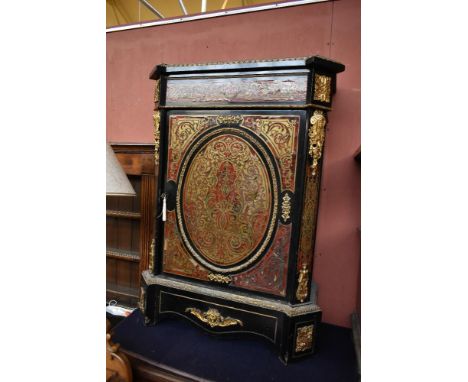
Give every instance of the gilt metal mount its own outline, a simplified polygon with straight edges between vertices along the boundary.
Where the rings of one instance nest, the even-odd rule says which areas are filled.
[[[202,312],[198,309],[194,308],[187,308],[185,311],[191,314],[197,318],[201,321],[207,324],[212,328],[217,327],[224,327],[237,325],[244,326],[241,320],[228,317],[224,317],[220,314],[218,310],[213,308],[208,309],[206,312]]]
[[[309,155],[312,160],[312,177],[315,181],[318,173],[319,161],[322,156],[324,140],[325,140],[325,130],[326,120],[324,112],[321,110],[315,110],[310,120],[309,135]]]

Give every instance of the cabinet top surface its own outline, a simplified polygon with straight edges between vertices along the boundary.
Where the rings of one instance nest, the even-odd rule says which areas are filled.
[[[343,64],[337,62],[321,56],[313,56],[311,57],[289,58],[238,61],[224,62],[199,63],[183,64],[158,64],[150,74],[150,78],[156,80],[163,74],[175,74],[201,72],[221,71],[258,70],[260,69],[265,70],[295,69],[305,68],[309,69],[314,67],[318,67],[330,73],[338,73],[344,71],[345,68]]]

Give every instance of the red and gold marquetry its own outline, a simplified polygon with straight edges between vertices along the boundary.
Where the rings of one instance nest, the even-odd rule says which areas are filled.
[[[242,261],[252,253],[264,237],[271,217],[272,193],[265,165],[256,150],[243,138],[227,133],[208,140],[193,157],[184,180],[184,191],[182,196],[183,214],[187,232],[198,251],[204,258],[218,266],[231,266]]]
[[[176,209],[168,212],[164,228],[164,241],[163,272],[204,280],[214,279],[208,277],[211,273],[230,275],[232,285],[251,290],[282,296],[286,295],[287,271],[292,230],[291,224],[283,224],[277,221],[282,212],[280,196],[283,191],[288,191],[292,197],[295,185],[299,124],[301,118],[297,115],[245,115],[241,118],[230,118],[239,125],[225,124],[221,121],[230,121],[229,116],[221,118],[217,115],[184,115],[169,116],[167,180],[177,183]]]

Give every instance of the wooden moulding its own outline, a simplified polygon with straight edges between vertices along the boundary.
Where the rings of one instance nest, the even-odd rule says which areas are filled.
[[[122,218],[135,219],[140,219],[141,215],[139,212],[124,211],[116,210],[106,210],[106,216]]]
[[[139,254],[132,251],[126,251],[118,249],[113,249],[107,248],[106,251],[106,256],[109,258],[115,258],[121,260],[119,259],[130,261],[139,262],[140,258]]]
[[[119,143],[112,143],[111,145],[119,161],[127,175],[133,175],[154,174],[154,144],[141,144]]]

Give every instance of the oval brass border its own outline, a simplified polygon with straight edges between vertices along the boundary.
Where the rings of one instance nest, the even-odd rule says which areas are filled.
[[[277,225],[279,204],[279,184],[277,174],[278,171],[270,156],[262,145],[252,136],[241,128],[221,127],[215,127],[210,131],[206,132],[201,139],[194,143],[183,159],[178,177],[176,201],[176,214],[178,227],[181,234],[182,240],[189,252],[196,260],[207,268],[213,271],[224,274],[238,272],[248,267],[257,260],[270,244]],[[187,237],[182,219],[181,202],[182,180],[187,170],[188,164],[194,153],[202,144],[206,144],[209,139],[214,135],[218,135],[222,132],[231,133],[235,135],[239,135],[246,140],[257,150],[261,152],[264,160],[268,166],[272,178],[273,204],[273,209],[267,231],[262,244],[253,255],[249,255],[247,260],[231,267],[219,267],[209,262],[198,253]]]

